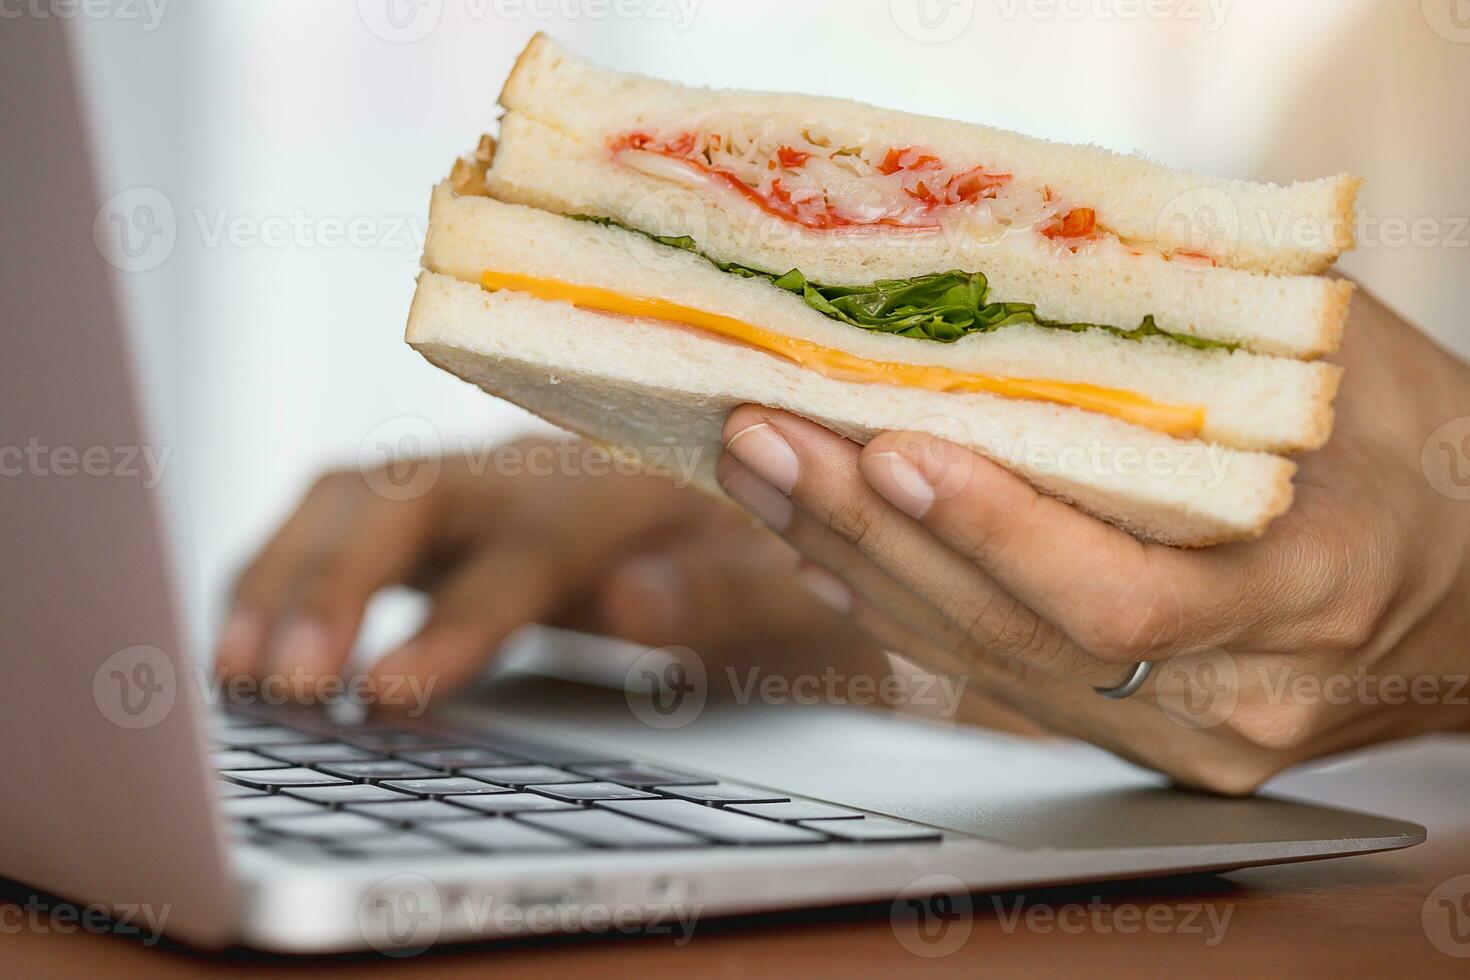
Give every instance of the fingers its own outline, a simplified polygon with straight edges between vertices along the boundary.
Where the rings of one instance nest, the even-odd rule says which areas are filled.
[[[1097,663],[1091,663],[1055,628],[972,563],[934,538],[926,529],[888,502],[863,479],[858,470],[859,447],[808,421],[764,409],[742,408],[733,413],[725,429],[728,453],[742,464],[724,458],[716,471],[728,493],[799,547],[814,525],[829,529],[889,578],[927,602],[984,649],[1056,669],[1097,674]],[[844,578],[851,574],[849,568],[827,565]]]
[[[217,664],[228,673],[258,674],[263,671],[302,672],[308,681],[337,671],[346,660],[367,602],[381,587],[407,577],[421,557],[431,534],[432,511],[424,498],[396,502],[371,493],[358,474],[332,474],[317,482],[296,511],[238,579],[230,614],[216,651]]]
[[[837,608],[845,599],[845,588],[838,582],[836,592],[811,575],[798,575],[798,553],[782,540],[744,522],[713,527],[651,553],[636,555],[618,564],[596,590],[593,629],[652,647],[682,645],[727,667],[776,668],[788,674],[818,673],[834,667],[850,675],[887,676],[888,660]]]
[[[482,551],[447,576],[433,596],[430,618],[412,639],[383,657],[367,671],[370,691],[413,690],[424,697],[455,688],[483,670],[492,652],[517,628],[533,623],[549,621],[568,596],[568,584],[552,553],[530,541]],[[400,706],[380,698],[385,707]]]

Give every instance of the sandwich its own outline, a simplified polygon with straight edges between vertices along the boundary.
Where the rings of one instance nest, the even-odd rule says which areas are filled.
[[[544,418],[644,460],[673,447],[696,454],[698,481],[711,491],[723,420],[737,404],[756,403],[800,414],[860,443],[887,429],[932,432],[1004,464],[1036,487],[1148,540],[1191,548],[1257,536],[1291,505],[1292,455],[1321,447],[1329,437],[1340,369],[1322,358],[1338,348],[1353,286],[1322,274],[1351,243],[1357,179],[1346,175],[1282,186],[1194,175],[1092,146],[1063,145],[976,125],[809,96],[704,89],[599,68],[539,34],[521,54],[502,91],[498,138],[487,137],[433,190],[425,252],[405,339],[432,363]]]

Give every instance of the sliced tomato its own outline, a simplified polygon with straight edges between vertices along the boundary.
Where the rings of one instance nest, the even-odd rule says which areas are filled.
[[[782,145],[777,150],[776,158],[782,168],[794,170],[802,166],[810,157],[809,153],[798,151],[788,146]]]
[[[916,151],[912,146],[901,148],[891,148],[878,168],[879,172],[885,175],[890,175],[903,171],[911,171],[933,169],[940,169],[942,165],[937,156]]]
[[[1092,237],[1096,230],[1096,217],[1095,210],[1091,208],[1074,208],[1040,230],[1040,234],[1051,239],[1083,239]]]

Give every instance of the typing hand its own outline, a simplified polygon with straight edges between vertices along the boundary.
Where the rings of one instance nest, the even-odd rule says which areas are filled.
[[[560,625],[656,645],[687,645],[713,666],[779,657],[785,669],[820,671],[827,662],[885,677],[888,663],[857,628],[813,598],[794,578],[799,559],[789,547],[765,533],[735,508],[661,477],[609,474],[606,455],[595,468],[589,455],[604,452],[581,442],[528,441],[514,446],[522,463],[511,476],[468,456],[444,457],[430,489],[408,500],[378,493],[379,475],[347,471],[324,475],[240,576],[215,658],[224,675],[298,677],[286,689],[318,696],[322,679],[336,677],[349,655],[368,601],[382,588],[401,582],[426,591],[433,609],[419,634],[371,667],[367,690],[399,689],[404,678],[432,681],[438,694],[479,673],[503,638],[528,623]]]

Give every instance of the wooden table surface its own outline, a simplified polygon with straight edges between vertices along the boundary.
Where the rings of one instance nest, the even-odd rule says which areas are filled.
[[[894,927],[888,905],[698,923],[691,943],[681,947],[665,936],[555,938],[449,947],[394,961],[375,954],[313,958],[270,957],[245,951],[209,956],[164,943],[152,948],[119,936],[5,929],[4,903],[25,903],[34,890],[0,879],[0,977],[37,978],[90,976],[167,978],[212,975],[346,976],[368,968],[396,976],[479,977],[676,974],[693,977],[982,975],[1028,977],[1155,976],[1177,978],[1299,976],[1348,977],[1470,977],[1470,896],[1456,890],[1457,907],[1429,900],[1436,887],[1470,871],[1470,737],[1442,738],[1353,763],[1344,770],[1288,776],[1272,785],[1276,792],[1413,819],[1431,829],[1427,844],[1391,853],[1242,871],[1222,876],[1193,876],[974,897],[969,914],[957,914],[935,945],[916,943],[909,927]],[[932,955],[912,953],[904,940]]]

